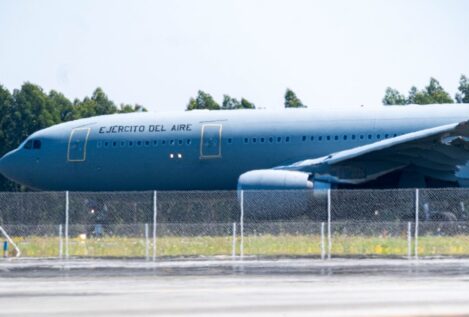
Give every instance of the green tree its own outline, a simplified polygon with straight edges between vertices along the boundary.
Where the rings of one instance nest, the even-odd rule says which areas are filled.
[[[142,112],[147,112],[147,109],[141,105],[137,104],[133,105],[133,106],[129,104],[121,104],[119,108],[118,113],[123,113]]]
[[[52,107],[56,109],[59,112],[60,116],[60,120],[63,122],[72,120],[73,112],[73,106],[72,102],[63,95],[63,94],[53,90],[49,93],[48,97],[49,101],[50,102]]]
[[[382,101],[384,105],[404,105],[406,104],[406,100],[405,96],[398,91],[398,90],[388,87],[385,92],[385,95]]]
[[[244,109],[255,109],[255,105],[251,102],[244,98],[242,98],[241,101],[241,108]]]
[[[10,112],[14,101],[12,96],[8,90],[1,85],[0,86],[0,157],[6,153],[10,147],[8,136],[6,131],[10,117]]]
[[[223,100],[221,109],[223,110],[244,109],[255,109],[255,105],[251,102],[244,98],[241,98],[241,101],[238,101],[238,100],[227,95],[224,95],[224,99]]]
[[[409,92],[408,97],[406,101],[407,104],[415,104],[416,102],[415,103],[416,96],[418,92],[418,89],[414,86],[412,86]]]
[[[224,95],[221,109],[226,110],[239,109],[241,108],[241,104],[237,99],[233,98],[228,95]]]
[[[469,103],[469,82],[468,78],[465,75],[461,75],[459,83],[458,91],[460,91],[456,94],[455,98],[458,103]]]
[[[209,94],[203,91],[199,90],[196,98],[191,98],[187,106],[186,110],[204,109],[213,110],[217,110],[221,109],[219,104],[214,101],[213,97]]]
[[[285,108],[304,108],[306,107],[291,89],[287,89],[284,97],[285,101],[284,102]]]
[[[426,86],[424,90],[419,91],[414,87],[412,87],[408,98],[407,103],[412,104],[422,104],[420,105],[429,104],[438,104],[453,103],[454,101],[435,78],[430,78],[430,83]]]

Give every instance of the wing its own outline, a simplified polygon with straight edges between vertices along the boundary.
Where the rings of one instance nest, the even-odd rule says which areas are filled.
[[[407,167],[412,166],[425,176],[448,181],[456,181],[455,174],[458,170],[458,166],[464,165],[469,159],[469,141],[465,139],[469,134],[469,120],[458,123],[450,124],[422,130],[342,151],[318,158],[301,161],[290,165],[276,167],[275,169],[293,170],[311,173],[314,179],[331,183],[358,184],[373,180],[388,173]]]

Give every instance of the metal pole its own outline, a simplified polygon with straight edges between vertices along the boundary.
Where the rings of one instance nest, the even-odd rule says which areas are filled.
[[[62,224],[59,224],[59,258],[62,259],[63,257],[63,228]]]
[[[21,256],[21,252],[17,245],[15,243],[7,233],[1,225],[0,227],[0,231],[10,244],[15,248],[16,252],[16,257],[20,257]]]
[[[232,225],[232,258],[235,259],[236,255],[236,223],[235,221]]]
[[[418,187],[415,191],[415,224],[414,241],[415,239],[414,245],[415,249],[414,251],[415,259],[418,259],[418,240],[419,220],[419,190]]]
[[[148,260],[149,258],[149,227],[148,223],[145,223],[144,232],[145,230],[145,259]]]
[[[408,222],[407,231],[407,248],[408,250],[407,255],[408,259],[411,259],[412,253],[412,237],[411,233],[412,229],[412,223],[410,222]]]
[[[243,259],[244,255],[244,190],[241,190],[240,197],[240,258]]]
[[[156,261],[156,257],[157,247],[156,243],[157,231],[157,191],[154,191],[153,196],[153,257],[153,261]]]
[[[65,194],[66,194],[65,197],[65,258],[68,259],[69,257],[69,191],[66,191]]]
[[[325,258],[325,252],[326,254],[325,247],[325,239],[324,235],[325,227],[325,223],[323,222],[321,222],[320,231],[321,236],[320,240],[321,246],[321,259],[324,260]]]
[[[330,261],[331,257],[332,245],[331,226],[331,189],[328,189],[327,194],[327,221],[328,249],[328,258]]]

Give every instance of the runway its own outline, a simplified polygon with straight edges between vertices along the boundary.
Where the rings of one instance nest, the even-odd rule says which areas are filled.
[[[73,259],[68,261],[24,259],[0,260],[0,315],[9,316],[159,316],[170,315],[231,316],[235,315],[282,316],[469,316],[469,259],[396,260],[360,259],[335,259],[328,261],[313,259],[250,259],[244,260],[216,259],[186,259],[151,262],[140,260],[87,260]]]

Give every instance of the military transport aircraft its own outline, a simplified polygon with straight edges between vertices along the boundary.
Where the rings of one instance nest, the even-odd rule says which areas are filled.
[[[168,113],[137,113],[100,116],[59,124],[34,133],[17,148],[0,159],[0,172],[10,179],[33,189],[48,190],[118,191],[123,190],[204,190],[227,189],[291,189],[364,188],[469,186],[469,140],[469,104],[446,104],[421,106],[417,105],[372,108],[364,107],[337,109],[306,109],[210,111],[206,110]]]

